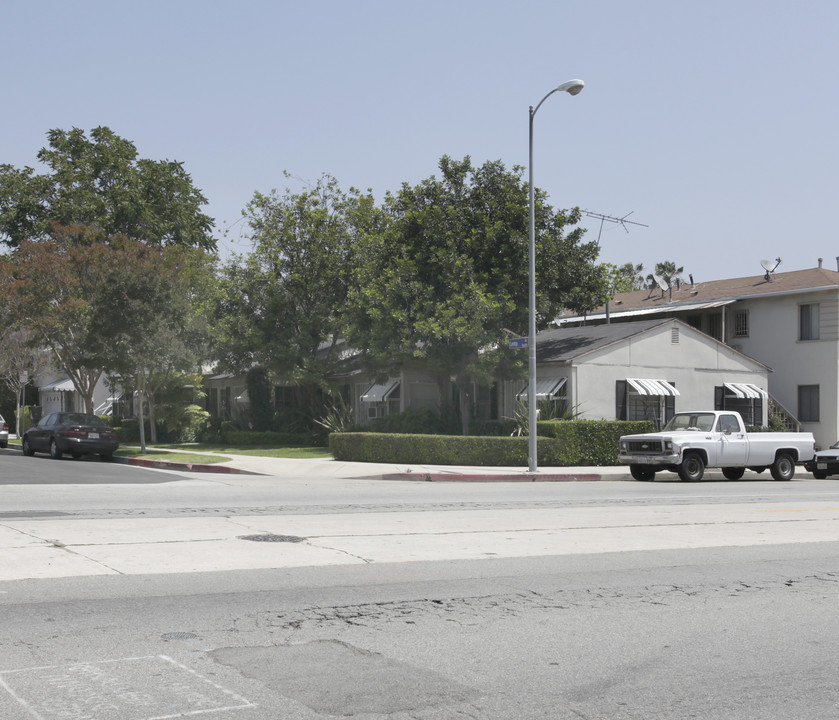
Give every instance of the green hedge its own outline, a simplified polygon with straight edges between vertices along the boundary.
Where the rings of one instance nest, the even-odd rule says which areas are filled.
[[[481,466],[522,466],[528,464],[528,440],[527,436],[515,437],[443,436],[437,435],[361,433],[332,433],[329,437],[329,448],[336,460],[346,461]],[[652,431],[654,427],[653,422],[566,421],[546,421],[538,423],[538,464],[544,466],[578,466],[617,465],[618,440],[621,435]]]
[[[537,426],[538,435],[554,438],[558,441],[557,462],[551,464],[559,466],[574,466],[579,465],[588,466],[617,465],[618,446],[620,437],[625,435],[654,432],[655,424],[651,421],[606,421],[575,420],[571,421],[540,421]]]

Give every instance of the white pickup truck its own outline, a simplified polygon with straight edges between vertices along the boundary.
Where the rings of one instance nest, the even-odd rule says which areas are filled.
[[[815,453],[815,442],[812,433],[779,432],[747,433],[741,415],[731,411],[697,411],[676,413],[660,432],[620,437],[618,461],[629,466],[632,477],[638,480],[652,480],[657,470],[677,472],[682,481],[698,481],[702,479],[706,467],[720,468],[727,479],[736,480],[742,477],[746,468],[759,473],[769,467],[774,480],[790,480],[794,475],[796,463],[812,461]]]

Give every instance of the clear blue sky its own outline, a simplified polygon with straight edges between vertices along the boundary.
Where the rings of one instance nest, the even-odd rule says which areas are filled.
[[[329,172],[345,187],[371,188],[376,196],[436,173],[440,155],[527,165],[527,109],[564,80],[583,78],[587,86],[579,96],[553,95],[536,115],[536,184],[548,192],[553,204],[629,218],[650,227],[603,225],[601,260],[616,263],[673,260],[699,281],[761,273],[760,259],[783,257],[779,271],[815,267],[819,256],[834,270],[839,252],[834,207],[837,192],[839,112],[839,4],[833,0],[701,0],[521,0],[325,1],[117,0],[4,0],[0,17],[3,104],[0,163],[31,166],[49,128],[108,126],[137,145],[141,157],[180,160],[209,200],[208,213],[216,219],[221,253],[249,249],[240,213],[254,192],[286,187],[283,170],[305,181]],[[600,221],[588,220],[589,236],[597,237]]]

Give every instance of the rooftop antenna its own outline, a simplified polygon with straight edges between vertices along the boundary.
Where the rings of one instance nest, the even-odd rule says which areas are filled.
[[[764,279],[767,283],[771,281],[771,274],[773,274],[778,266],[782,263],[782,258],[778,257],[774,261],[765,259],[760,261],[761,265],[765,271]]]
[[[649,227],[648,225],[633,221],[627,220],[627,218],[635,211],[631,211],[622,217],[615,217],[586,210],[582,210],[583,214],[589,217],[600,219],[600,226],[597,240],[599,244],[604,222],[607,221],[621,225],[628,234],[630,230],[625,226],[628,224],[645,227]]]

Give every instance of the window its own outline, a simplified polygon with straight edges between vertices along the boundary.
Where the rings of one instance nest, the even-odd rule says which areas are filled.
[[[728,433],[739,432],[740,426],[738,419],[733,415],[720,415],[717,426],[717,431],[723,433]]]
[[[748,310],[739,310],[735,312],[734,325],[734,337],[745,337],[749,335],[749,317]]]
[[[718,340],[722,340],[722,318],[721,314],[716,314],[716,313],[708,316],[709,321],[707,334]]]
[[[800,324],[799,340],[806,341],[819,339],[820,308],[819,304],[804,304],[799,307],[800,311]]]
[[[802,385],[798,387],[798,419],[802,422],[818,422],[820,413],[819,402],[819,385]]]

